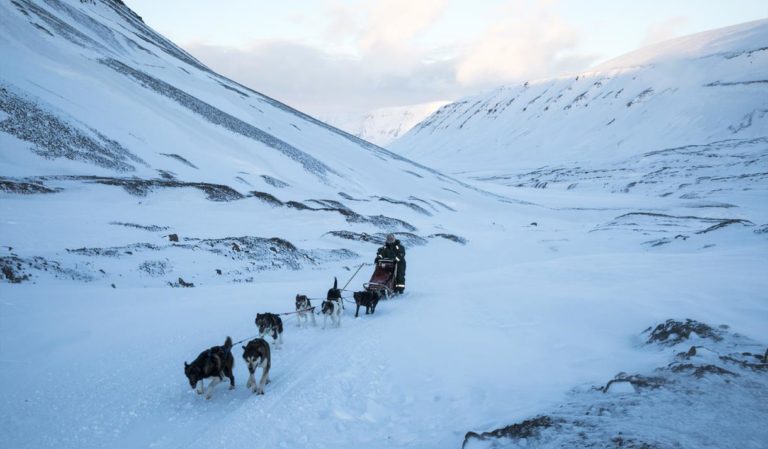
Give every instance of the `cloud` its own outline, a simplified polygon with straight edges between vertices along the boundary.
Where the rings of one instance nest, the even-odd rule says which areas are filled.
[[[660,22],[654,23],[649,26],[646,32],[646,35],[642,43],[642,46],[650,45],[668,40],[681,35],[680,30],[689,22],[688,18],[681,16],[675,16]]]
[[[481,36],[468,44],[462,53],[457,69],[457,81],[466,85],[476,84],[485,85],[506,83],[525,79],[552,76],[569,71],[585,69],[595,58],[589,55],[579,55],[575,53],[580,36],[579,32],[554,12],[557,1],[514,1],[507,4],[499,14],[501,18],[487,29]]]
[[[369,3],[368,20],[367,30],[360,40],[360,46],[365,51],[383,47],[400,47],[433,24],[444,10],[447,4],[447,0],[383,0]]]
[[[470,93],[467,89],[456,89],[452,64],[443,62],[413,64],[405,71],[398,67],[381,68],[373,60],[374,56],[359,58],[332,55],[316,47],[287,41],[264,41],[245,49],[239,49],[199,44],[189,46],[187,50],[215,70],[251,88],[313,115],[321,117],[344,113],[363,113],[375,108],[425,102],[448,95],[453,98]]]
[[[466,38],[458,48],[426,48],[419,45],[419,37],[439,21],[448,6],[447,0],[367,0],[352,5],[335,0],[327,5],[325,17],[316,19],[326,22],[328,28],[320,41],[310,43],[281,40],[262,40],[240,49],[200,44],[187,45],[190,52],[215,70],[256,90],[316,116],[329,117],[337,114],[364,113],[373,109],[455,99],[498,85],[586,68],[592,59],[574,52],[580,34],[552,11],[557,0],[515,0],[508,2],[496,16],[498,20],[477,36]]]

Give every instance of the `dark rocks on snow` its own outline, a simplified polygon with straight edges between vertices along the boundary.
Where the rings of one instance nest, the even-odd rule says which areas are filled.
[[[689,338],[691,334],[695,334],[700,338],[708,338],[717,341],[722,340],[720,332],[705,324],[687,318],[684,322],[669,319],[664,323],[659,325],[651,331],[646,343],[655,343],[670,346],[675,345]]]
[[[225,185],[195,182],[185,182],[161,179],[110,178],[96,177],[88,177],[87,179],[96,183],[123,187],[128,193],[138,196],[146,196],[148,193],[157,188],[180,188],[191,187],[200,190],[206,194],[207,199],[214,201],[232,201],[244,198],[242,194],[230,187]]]
[[[391,232],[403,229],[412,232],[417,229],[405,221],[381,215],[364,217],[342,203],[334,200],[326,199],[310,199],[305,202],[312,203],[320,207],[311,207],[304,203],[296,201],[290,201],[284,202],[269,193],[254,191],[249,192],[249,197],[255,197],[271,205],[279,207],[283,206],[299,210],[335,212],[343,216],[348,223],[368,223]]]
[[[371,200],[365,199],[361,199],[355,198],[348,194],[344,192],[338,192],[338,195],[347,200],[352,201],[367,202]]]
[[[478,433],[470,431],[465,436],[462,448],[471,440],[486,440],[490,438],[497,438],[524,439],[539,436],[542,430],[557,427],[559,423],[548,416],[542,415],[522,422],[514,424],[489,432]]]
[[[261,175],[261,176],[266,183],[274,187],[279,188],[283,188],[290,187],[290,184],[287,183],[276,178],[266,175]]]
[[[195,169],[199,169],[196,165],[192,163],[183,157],[177,154],[173,153],[160,153],[161,155],[172,158],[182,163],[187,166]]]
[[[637,375],[639,374],[629,375],[625,373],[619,373],[603,387],[596,389],[605,393],[609,392],[612,385],[616,383],[628,382],[629,383],[638,390],[643,389],[657,389],[664,385],[667,381],[662,377]]]
[[[286,207],[287,207],[299,210],[317,210],[308,206],[303,203],[296,201],[289,201],[285,203]]]
[[[324,234],[325,235],[329,235],[348,240],[368,242],[373,243],[377,245],[382,245],[385,241],[386,236],[380,233],[376,234],[358,233],[350,231],[343,230],[341,231],[331,231]]]
[[[429,238],[434,238],[438,237],[442,238],[458,243],[462,245],[466,245],[467,241],[465,238],[451,234],[441,233],[437,233],[429,236]]]
[[[450,211],[455,212],[457,210],[437,200],[431,200],[435,203]]]
[[[156,251],[160,249],[158,246],[147,243],[137,243],[119,247],[99,248],[89,248],[65,249],[69,253],[87,256],[98,256],[119,258],[125,256],[130,256],[134,254],[134,252],[151,251]]]
[[[0,178],[0,191],[18,194],[37,194],[54,193],[63,190],[58,188],[55,189],[47,187],[41,182],[32,182],[18,181],[7,178]]]
[[[416,227],[402,220],[381,215],[377,215],[375,216],[368,216],[366,221],[382,229],[390,231],[397,231],[402,228],[410,232],[414,232],[418,229]]]
[[[661,447],[657,445],[631,438],[626,437],[621,435],[621,431],[617,436],[611,439],[612,448],[621,449],[661,449]]]
[[[175,233],[167,235],[167,236],[170,242],[179,242],[179,238],[177,234]]]
[[[723,219],[722,221],[703,230],[695,232],[698,234],[704,234],[730,225],[737,224],[741,224],[747,226],[754,226],[754,223],[748,220],[740,219]]]
[[[71,160],[81,161],[122,172],[135,170],[133,163],[147,164],[116,141],[112,140],[95,130],[85,130],[75,126],[69,121],[54,115],[32,101],[15,94],[4,88],[0,88],[0,110],[9,116],[0,122],[0,130],[32,144],[31,150],[38,155],[47,159],[65,158]]]
[[[168,284],[172,287],[176,288],[179,287],[186,288],[190,288],[195,287],[194,283],[184,281],[181,277],[179,277],[177,282],[174,283],[169,281]]]
[[[283,206],[284,203],[271,194],[264,192],[254,191],[250,191],[247,196],[256,198],[271,205],[276,206]]]
[[[157,277],[165,275],[169,270],[169,264],[167,260],[155,260],[153,261],[145,261],[139,265],[139,270],[143,272],[152,277]]]
[[[108,224],[119,226],[129,227],[132,228],[141,229],[146,231],[155,232],[165,231],[170,228],[166,226],[148,225],[142,225],[133,223],[123,222],[111,222]]]
[[[378,197],[378,200],[384,202],[397,205],[402,205],[409,208],[418,213],[429,216],[433,216],[430,212],[424,208],[416,204],[411,202],[401,201],[386,197]]]
[[[165,170],[157,170],[161,178],[168,180],[172,180],[176,179],[176,174],[172,172]]]
[[[14,265],[12,260],[8,260],[11,258],[0,258],[0,272],[5,280],[6,280],[10,283],[21,283],[30,279],[30,275],[25,273],[21,272],[21,265],[18,263]],[[18,275],[15,269],[19,271]]]
[[[348,240],[368,242],[378,245],[383,245],[386,240],[386,234],[384,233],[369,234],[365,233],[357,233],[350,231],[342,230],[344,231],[331,231],[324,234],[325,235],[329,235]],[[405,246],[419,246],[424,245],[428,242],[424,238],[414,234],[405,232],[398,232],[394,234]]]
[[[289,241],[275,237],[271,238],[265,238],[248,236],[230,237],[218,239],[186,239],[190,242],[195,242],[195,245],[182,245],[189,248],[198,247],[219,255],[223,255],[235,260],[246,260],[252,262],[250,269],[258,271],[286,267],[295,270],[300,269],[303,262],[315,262],[310,253],[300,250]]]
[[[33,271],[40,272],[44,272],[56,278],[83,281],[90,281],[94,278],[86,273],[74,269],[63,267],[59,262],[46,259],[38,256],[28,258],[24,258],[14,255],[9,256],[0,257],[0,282],[19,283],[33,281]]]
[[[733,435],[716,435],[699,426],[690,427],[665,427],[666,422],[685,422],[692,410],[696,413],[711,413],[713,425],[717,425],[721,419],[752,420],[736,426],[750,433],[751,441],[764,440],[765,430],[758,423],[764,421],[767,411],[763,405],[768,389],[764,374],[768,369],[768,351],[763,355],[764,346],[745,337],[728,331],[725,325],[716,330],[710,326],[692,320],[680,321],[669,320],[653,328],[648,328],[643,333],[652,332],[651,341],[666,345],[683,340],[694,333],[708,339],[705,346],[695,346],[676,355],[672,363],[655,369],[649,374],[619,374],[605,385],[587,390],[575,389],[567,400],[547,414],[489,432],[466,434],[463,447],[476,447],[471,442],[489,440],[477,447],[549,447],[582,449],[605,448],[643,449],[717,447],[727,447]],[[622,383],[632,384],[632,390],[611,388]]]
[[[707,374],[737,376],[737,374],[719,366],[710,364],[699,365],[688,363],[684,364],[673,364],[671,367],[672,372],[677,373],[690,373],[697,378],[702,378]]]

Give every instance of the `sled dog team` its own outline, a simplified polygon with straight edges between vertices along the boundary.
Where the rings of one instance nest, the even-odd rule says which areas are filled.
[[[264,386],[270,382],[269,373],[271,366],[271,351],[269,343],[263,338],[267,335],[271,336],[273,345],[279,349],[282,345],[283,322],[278,314],[268,313],[258,313],[255,319],[255,323],[259,330],[259,337],[255,338],[242,347],[243,351],[242,356],[248,367],[249,375],[246,387],[256,394],[264,394]],[[232,339],[228,336],[222,346],[214,346],[200,353],[198,357],[190,363],[184,362],[185,372],[191,387],[199,394],[205,394],[206,399],[210,399],[217,384],[228,378],[230,383],[229,390],[236,388],[233,372],[234,360],[231,351],[233,344]],[[334,278],[334,287],[328,290],[326,300],[322,302],[320,309],[323,316],[323,330],[329,318],[333,327],[340,327],[343,304],[341,290],[337,288],[337,282]],[[314,308],[308,296],[297,294],[295,303],[298,326],[311,322],[315,326]],[[365,307],[367,314],[373,314],[380,297],[377,291],[362,291],[353,293],[356,305],[355,317],[357,317],[361,306]],[[256,368],[263,368],[260,380],[256,383],[255,374]],[[206,391],[202,381],[212,377]]]

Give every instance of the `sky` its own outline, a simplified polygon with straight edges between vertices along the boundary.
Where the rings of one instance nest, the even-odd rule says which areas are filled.
[[[150,25],[215,70],[247,86],[315,116],[326,119],[361,114],[377,108],[402,106],[434,101],[451,101],[504,84],[511,84],[581,71],[646,45],[684,35],[768,17],[767,0],[346,0],[162,0],[125,0]]]

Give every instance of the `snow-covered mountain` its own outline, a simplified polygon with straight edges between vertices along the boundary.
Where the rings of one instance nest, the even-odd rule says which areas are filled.
[[[763,115],[756,113],[729,139],[660,151],[644,148],[635,136],[614,137],[603,124],[583,134],[565,121],[537,128],[554,106],[526,126],[507,123],[517,134],[538,133],[542,147],[529,157],[548,165],[534,172],[512,162],[492,143],[510,138],[492,118],[484,132],[435,132],[435,143],[416,132],[424,155],[440,153],[454,139],[476,144],[472,156],[457,151],[433,158],[434,165],[467,172],[461,181],[352,136],[215,73],[151,29],[119,0],[14,0],[0,3],[0,324],[0,433],[4,446],[21,449],[62,448],[427,448],[468,447],[763,448],[768,438],[767,322],[768,212]],[[677,64],[703,83],[717,73],[721,83],[695,92],[714,92],[728,120],[755,107],[765,50],[727,53],[764,34],[760,22],[714,33],[734,38],[717,48],[722,54]],[[373,253],[386,232],[394,232],[408,246],[407,294],[379,303],[374,314],[355,317],[352,296],[370,276]],[[257,335],[256,313],[281,313],[285,343],[272,351],[270,379],[263,396],[246,390],[241,345]],[[210,401],[194,393],[184,375],[184,364],[230,336],[239,344],[233,347],[235,390],[219,385]],[[295,294],[308,294],[318,306],[335,278],[348,289],[340,328],[298,327],[293,313]],[[595,158],[557,170],[572,150],[544,143],[560,129],[592,142]],[[649,94],[638,102],[595,108],[607,91],[579,112],[580,123],[602,122],[610,111],[632,113],[668,93]],[[696,96],[680,94],[654,108],[656,123],[697,122],[677,114],[703,105]],[[640,114],[631,116],[651,144],[699,137],[700,127],[678,136],[671,128],[642,128]],[[633,86],[646,68],[616,70],[614,83]],[[642,57],[664,72],[675,80],[674,62]],[[549,81],[565,89],[579,78]],[[733,62],[742,72],[717,72]],[[706,123],[720,123],[707,111]]]
[[[327,117],[325,121],[362,139],[384,147],[404,134],[441,107],[450,102],[444,101],[437,101],[406,106],[381,108],[372,110],[360,116],[354,115]]]
[[[582,188],[588,185],[619,191],[640,188],[653,189],[657,194],[701,195],[700,191],[728,186],[733,177],[747,176],[753,184],[765,184],[768,144],[768,19],[692,35],[648,47],[608,62],[588,72],[504,87],[444,106],[389,147],[396,152],[453,173],[511,185]]]
[[[145,25],[140,18],[120,1],[16,0],[0,5],[1,56],[6,62],[0,75],[0,185],[8,197],[3,201],[4,237],[14,254],[2,263],[9,276],[21,279],[35,272],[113,283],[126,273],[90,261],[106,254],[135,261],[134,275],[155,283],[182,278],[188,283],[197,278],[252,280],[255,272],[266,269],[312,265],[355,258],[361,250],[357,241],[369,234],[375,244],[385,232],[400,232],[413,243],[425,243],[431,234],[440,234],[432,217],[449,211],[453,194],[444,189],[468,191],[464,186],[434,171],[328,125],[217,74]],[[217,268],[188,266],[183,253],[203,248]],[[314,227],[314,238],[307,242],[304,232],[307,225]],[[177,243],[162,237],[173,234],[181,237]]]

